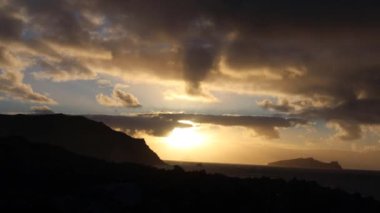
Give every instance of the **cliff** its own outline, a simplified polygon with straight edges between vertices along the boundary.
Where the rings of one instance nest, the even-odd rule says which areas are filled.
[[[108,161],[117,162],[130,162],[151,165],[160,165],[164,164],[157,155],[148,147],[143,139],[136,139],[121,132],[117,132],[100,122],[93,121],[81,116],[72,116],[60,114],[52,114],[48,115],[0,115],[0,137],[15,136],[19,136],[25,138],[30,141],[34,142],[36,141],[61,147],[71,152]]]

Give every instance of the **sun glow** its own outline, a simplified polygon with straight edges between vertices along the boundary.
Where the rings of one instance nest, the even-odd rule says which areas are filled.
[[[196,127],[193,122],[185,120],[183,121],[178,121],[181,123],[194,125],[191,127],[186,127],[182,128],[178,127],[174,128],[171,132],[166,138],[165,140],[167,144],[174,148],[183,149],[188,149],[197,147],[202,144],[205,140],[205,135],[204,135],[199,131],[199,127]]]

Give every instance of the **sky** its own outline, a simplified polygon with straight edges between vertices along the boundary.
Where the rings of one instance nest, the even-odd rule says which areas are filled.
[[[346,168],[380,170],[380,19],[379,6],[375,0],[317,0],[313,1],[295,0],[155,0],[0,0],[0,113],[63,113],[89,116],[136,137],[143,137],[151,148],[163,159],[177,160],[252,164],[265,164],[272,161],[300,157],[312,157],[325,161],[338,161]]]

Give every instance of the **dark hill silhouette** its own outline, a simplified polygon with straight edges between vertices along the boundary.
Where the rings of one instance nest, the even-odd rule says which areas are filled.
[[[330,162],[331,163],[326,163],[316,160],[312,158],[296,158],[298,159],[284,160],[268,163],[269,166],[283,167],[296,168],[301,168],[320,169],[342,169],[338,162],[334,161]]]
[[[143,139],[135,139],[121,132],[117,132],[100,122],[93,121],[81,116],[72,116],[60,114],[51,114],[47,115],[0,115],[0,136],[20,136],[32,141],[37,141],[59,146],[78,154],[94,157],[108,161],[121,162],[132,162],[151,165],[160,165],[164,164],[154,152],[148,147]]]
[[[266,178],[246,179],[232,178],[217,174],[211,175],[201,171],[195,172],[186,172],[178,166],[171,170],[164,170],[132,163],[113,163],[72,153],[56,146],[35,142],[31,143],[20,137],[0,138],[0,168],[1,174],[0,189],[0,212],[192,212],[306,212],[310,213],[321,212],[380,212],[380,203],[370,198],[364,198],[357,194],[349,194],[340,190],[321,187],[314,182],[310,182],[295,180],[288,181]]]

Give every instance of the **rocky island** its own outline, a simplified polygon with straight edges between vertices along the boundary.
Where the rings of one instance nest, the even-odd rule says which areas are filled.
[[[341,166],[337,161],[333,161],[329,163],[322,162],[314,159],[312,158],[298,158],[296,159],[284,160],[268,163],[268,166],[279,167],[297,168],[301,168],[320,169],[335,169],[339,170],[343,168]]]

